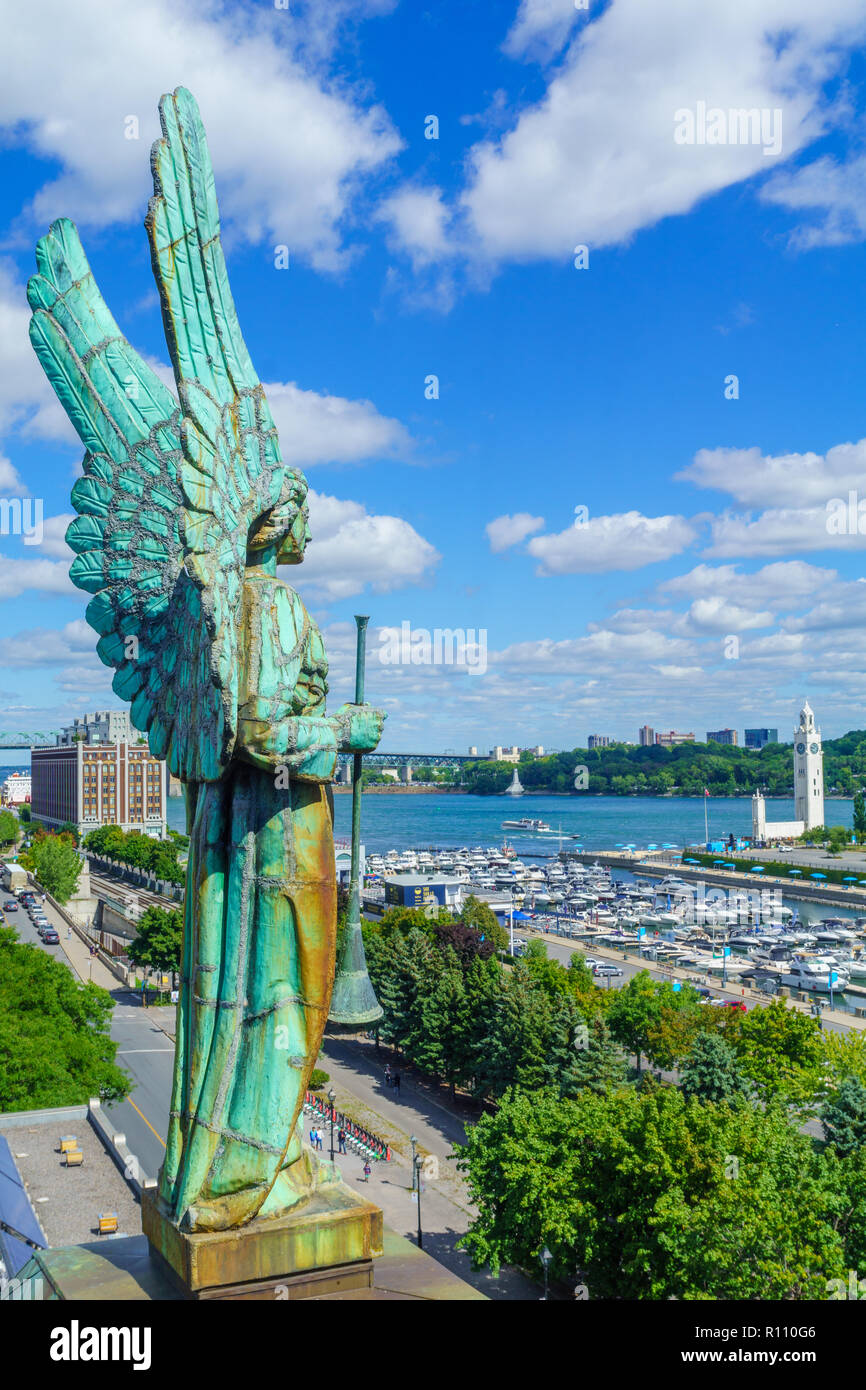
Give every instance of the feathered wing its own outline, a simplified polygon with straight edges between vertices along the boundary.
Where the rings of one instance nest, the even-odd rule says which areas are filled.
[[[155,192],[145,222],[182,412],[180,482],[184,497],[188,573],[200,592],[202,608],[211,636],[212,679],[235,710],[238,692],[238,626],[249,531],[256,520],[279,502],[289,471],[282,464],[275,425],[241,333],[227,275],[211,163],[198,107],[188,90],[180,88],[159,103],[163,138],[153,146],[152,161]]]
[[[96,648],[104,664],[116,667],[113,690],[130,703],[134,724],[148,733],[153,754],[166,758],[173,773],[188,780],[218,777],[233,736],[234,711],[211,675],[211,631],[204,615],[200,591],[184,568],[181,413],[174,396],[123,338],[97,287],[73,224],[62,218],[37,245],[37,273],[27,285],[32,314],[30,336],[41,365],[86,448],[83,477],[75,483],[71,498],[78,514],[66,536],[76,555],[70,573],[75,584],[93,594],[86,618],[101,636]]]

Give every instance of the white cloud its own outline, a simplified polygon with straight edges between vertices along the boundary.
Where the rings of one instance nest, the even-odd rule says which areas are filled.
[[[728,602],[754,609],[766,604],[786,608],[800,605],[806,599],[824,590],[837,579],[836,571],[817,567],[802,561],[788,561],[769,564],[752,573],[743,572],[737,565],[711,566],[703,563],[684,574],[661,582],[657,588],[662,595],[696,600],[721,596]]]
[[[853,530],[839,534],[828,531],[829,512],[826,507],[796,509],[769,509],[756,517],[724,515],[714,520],[711,529],[712,540],[704,552],[709,556],[717,558],[740,556],[787,555],[798,552],[822,550],[863,550],[866,546],[866,535]]]
[[[449,249],[450,243],[447,229],[451,214],[444,203],[441,188],[406,186],[388,198],[379,206],[378,219],[390,225],[393,230],[392,243],[400,247],[408,253],[416,270],[444,257]]]
[[[598,572],[612,570],[632,570],[667,559],[681,552],[695,541],[697,533],[693,525],[682,516],[647,517],[633,510],[623,514],[591,517],[586,524],[573,526],[562,532],[533,538],[528,545],[528,552],[541,561],[537,572],[543,575]]]
[[[720,594],[715,596],[699,599],[692,603],[688,611],[688,619],[696,631],[712,634],[739,632],[745,629],[765,627],[772,623],[774,615],[768,610],[752,611],[748,608],[727,602]]]
[[[310,491],[310,526],[313,538],[300,568],[291,567],[283,572],[283,577],[300,588],[304,594],[330,600],[347,598],[360,593],[369,585],[374,592],[382,593],[425,582],[441,558],[435,548],[402,518],[386,515],[369,515],[362,504]]]
[[[60,630],[31,628],[0,640],[0,665],[11,668],[24,668],[60,665],[73,659],[79,662],[84,655],[92,654],[93,662],[101,666],[95,650],[98,636],[85,620],[81,618],[71,621]]]
[[[715,489],[726,493],[748,506],[768,506],[774,508],[804,508],[861,487],[866,469],[866,439],[832,446],[825,455],[814,452],[763,455],[758,447],[740,449],[728,448],[702,449],[697,452],[692,463],[675,475],[676,481],[689,481],[700,487]]]
[[[69,513],[46,518],[43,524],[40,548],[42,553],[65,559],[69,565],[74,558],[74,553],[65,541],[65,534],[68,527],[74,518],[74,513]]]
[[[16,469],[7,457],[0,455],[0,494],[7,496],[20,496],[26,494],[26,490]]]
[[[664,217],[688,212],[700,199],[771,168],[761,144],[678,145],[673,139],[674,113],[704,100],[708,108],[783,110],[782,157],[787,159],[822,133],[829,120],[821,100],[821,83],[843,63],[843,50],[863,32],[864,16],[861,0],[829,0],[819,7],[807,0],[703,0],[698,24],[690,0],[616,0],[579,31],[539,102],[520,113],[512,129],[499,141],[482,142],[471,153],[472,177],[462,203],[481,258],[494,262],[551,258],[566,264],[572,247],[580,242],[596,247],[620,243]],[[534,4],[522,10],[512,48],[553,8]]]
[[[836,246],[859,241],[866,237],[866,155],[859,154],[844,162],[824,156],[794,171],[779,171],[761,190],[761,199],[797,212],[809,210],[822,215],[817,222],[798,226],[791,234],[791,243],[796,249],[807,250],[817,246]]]
[[[535,532],[543,528],[545,520],[541,517],[533,517],[530,513],[522,512],[512,515],[503,515],[486,524],[485,531],[489,540],[491,550],[495,553],[500,552],[522,541]]]
[[[81,0],[73,7],[51,0],[47,6],[15,8],[4,22],[4,77],[0,89],[0,123],[38,158],[60,165],[60,173],[38,191],[30,211],[36,222],[47,223],[62,212],[86,228],[142,218],[150,180],[148,149],[159,133],[155,106],[160,95],[181,82],[190,88],[199,102],[212,150],[222,211],[235,235],[255,243],[285,244],[319,268],[335,270],[345,261],[345,222],[357,190],[397,152],[401,143],[386,113],[316,65],[327,56],[333,39],[326,34],[314,54],[323,27],[312,17],[299,28],[294,14],[271,7],[227,9],[215,0],[141,0],[133,6],[108,6],[104,0]],[[138,120],[138,138],[125,137],[129,116]],[[298,42],[305,45],[305,60],[299,62],[293,49]],[[383,11],[387,5],[366,6],[368,12]],[[34,54],[38,54],[38,81],[34,76]]]
[[[519,11],[503,45],[504,51],[515,58],[526,55],[548,58],[560,50],[578,19],[587,17],[590,1],[587,0],[581,14],[573,0],[521,0]]]
[[[38,559],[14,559],[0,556],[0,599],[16,597],[29,590],[58,595],[79,595],[78,591],[69,579],[68,564],[64,562]]]
[[[353,463],[373,458],[406,458],[412,453],[413,443],[409,433],[399,421],[381,415],[369,400],[353,400],[303,389],[293,382],[265,384],[265,391],[279,434],[284,461],[295,466],[304,467],[318,463]]]

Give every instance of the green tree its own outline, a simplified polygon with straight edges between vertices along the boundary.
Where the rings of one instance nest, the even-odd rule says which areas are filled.
[[[66,966],[35,947],[20,943],[14,929],[0,929],[0,1112],[85,1104],[91,1096],[108,1101],[123,1099],[131,1090],[131,1078],[115,1064],[117,1045],[109,1036],[113,1001],[107,991],[91,983],[80,983]]]
[[[645,969],[631,977],[626,985],[615,993],[607,1015],[611,1033],[614,1039],[627,1049],[628,1053],[637,1055],[638,1071],[641,1065],[641,1056],[650,1051],[650,1035],[659,1018],[659,998],[657,986]]]
[[[866,1086],[857,1078],[852,1076],[845,1079],[832,1099],[825,1104],[821,1112],[821,1118],[827,1142],[832,1145],[843,1158],[866,1144]]]
[[[585,1025],[585,1029],[578,1032],[575,1038],[573,1063],[568,1072],[568,1082],[571,1089],[565,1093],[575,1095],[584,1088],[600,1095],[605,1095],[625,1085],[628,1078],[628,1062],[621,1048],[612,1038],[608,1024],[603,1017],[597,1017]]]
[[[181,967],[183,943],[183,916],[181,912],[150,906],[144,912],[139,920],[137,937],[130,943],[128,954],[131,961],[137,967],[174,975]]]
[[[816,1019],[787,1006],[783,1000],[775,999],[766,1007],[756,1007],[743,1016],[737,1048],[742,1074],[754,1084],[759,1099],[765,1104],[777,1101],[804,1116],[815,1113],[817,1099],[825,1084],[824,1055],[820,1025]]]
[[[685,1096],[715,1103],[732,1102],[746,1094],[746,1084],[738,1068],[736,1055],[733,1049],[720,1035],[713,1033],[701,1033],[696,1037],[681,1073],[680,1086]]]
[[[43,838],[34,840],[30,852],[34,872],[39,882],[58,902],[65,903],[72,895],[78,882],[82,866],[82,862],[73,844],[55,835],[48,835]]]
[[[19,822],[15,815],[9,810],[2,810],[0,813],[0,844],[5,845],[13,844],[17,840],[19,829]]]
[[[25,804],[21,804],[18,809],[18,815],[19,821],[23,824],[30,823],[31,819],[31,810],[29,805]]]
[[[466,897],[460,910],[459,920],[465,925],[473,928],[493,943],[495,951],[507,950],[509,942],[509,935],[487,903],[471,894]]]
[[[866,793],[861,786],[855,793],[853,808],[853,828],[858,841],[862,842],[866,835]]]
[[[494,1114],[482,1116],[459,1151],[458,1166],[466,1175],[475,1215],[461,1243],[478,1267],[515,1263],[537,1268],[538,1252],[546,1244],[553,1255],[552,1276],[585,1283],[592,1299],[801,1299],[826,1297],[827,1280],[846,1273],[844,1238],[835,1228],[842,1207],[828,1168],[810,1143],[780,1111],[687,1101],[679,1090],[650,1084],[643,1089],[625,1088],[602,1096],[585,1089],[570,1101],[553,1091],[508,1093]]]

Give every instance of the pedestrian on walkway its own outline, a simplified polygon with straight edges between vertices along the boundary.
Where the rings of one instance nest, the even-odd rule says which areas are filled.
[[[323,1147],[323,1131],[319,1128],[317,1128],[316,1135],[316,1144],[317,1150],[322,1151]]]
[[[390,1087],[392,1083],[392,1078],[390,1064],[386,1064],[384,1074],[385,1084]]]
[[[316,1142],[317,1132],[315,1126],[311,1125],[309,1135],[310,1145],[314,1150],[317,1146]]]
[[[363,1170],[364,1174],[363,1180],[365,1183],[369,1181],[369,1178],[372,1171],[369,1161],[365,1161]]]
[[[400,1093],[400,1082],[401,1080],[399,1072],[394,1072],[392,1079],[392,1086],[398,1096]]]
[[[67,939],[71,939],[72,932],[71,927],[68,926],[67,929],[67,934],[66,932]]]
[[[346,1131],[341,1127],[338,1132],[338,1152],[341,1154],[347,1154],[346,1143]]]

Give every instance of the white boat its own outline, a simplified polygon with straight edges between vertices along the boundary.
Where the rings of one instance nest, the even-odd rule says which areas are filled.
[[[524,817],[514,820],[506,820],[501,823],[501,828],[511,830],[519,830],[530,833],[542,831],[549,831],[550,827],[546,822],[537,818]]]
[[[781,981],[783,985],[807,992],[829,993],[830,989],[828,968],[813,961],[801,961],[791,961],[782,972]],[[836,988],[840,992],[842,988],[841,981]]]

